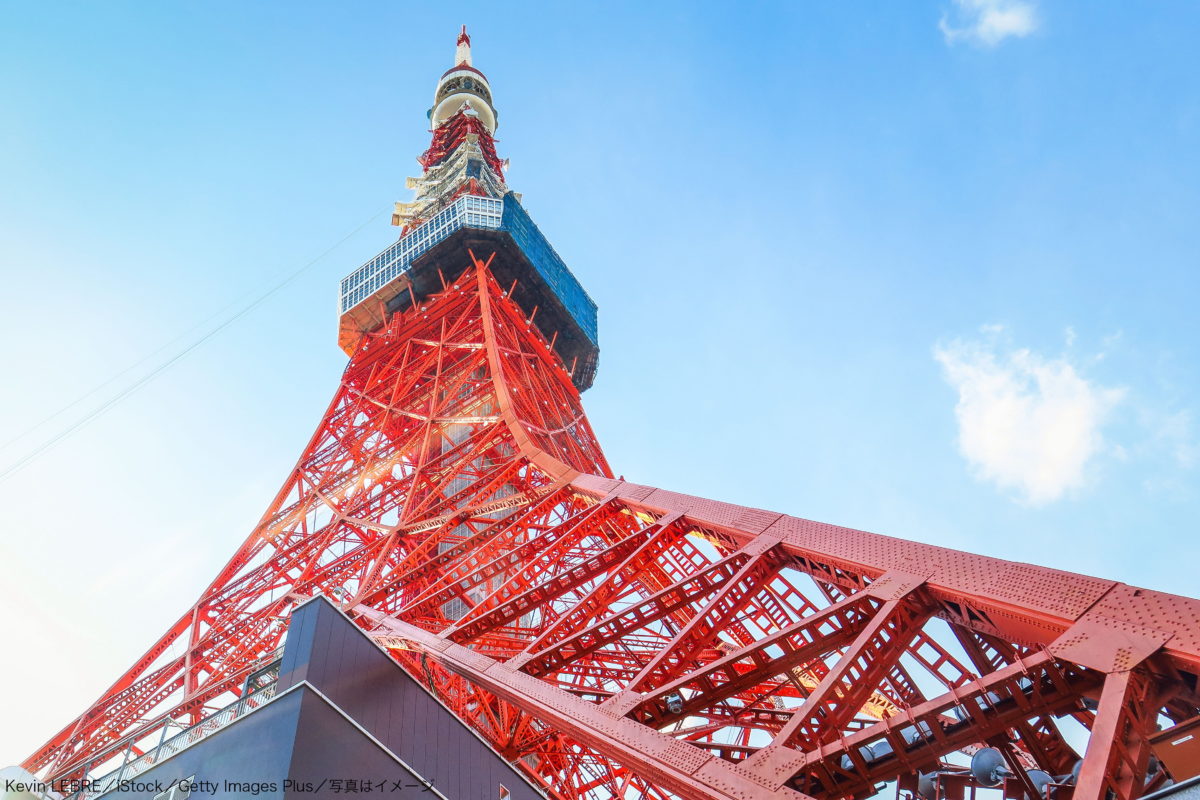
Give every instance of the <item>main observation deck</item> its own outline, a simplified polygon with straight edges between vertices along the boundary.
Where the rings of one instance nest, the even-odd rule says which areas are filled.
[[[527,314],[534,315],[534,322],[571,374],[576,387],[582,392],[593,383],[598,355],[597,306],[528,215],[511,191],[501,199],[465,194],[344,278],[339,286],[339,346],[352,355],[363,335],[382,326],[389,316],[442,289],[442,279],[454,280],[468,266],[468,247],[483,259],[495,253],[490,269],[504,287],[516,282],[512,297]]]

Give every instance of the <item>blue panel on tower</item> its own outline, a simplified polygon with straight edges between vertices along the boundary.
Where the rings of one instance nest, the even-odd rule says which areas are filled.
[[[362,335],[383,325],[388,316],[442,289],[446,279],[454,279],[468,265],[467,252],[490,255],[490,271],[501,286],[512,290],[511,298],[533,321],[569,372],[580,392],[591,386],[595,375],[598,355],[597,307],[511,191],[502,198],[463,194],[426,221],[407,231],[401,238],[341,281],[339,297],[339,343],[345,352],[352,355]]]
[[[598,346],[597,306],[516,199],[511,192],[505,196],[501,228],[508,231],[525,255],[592,343]]]

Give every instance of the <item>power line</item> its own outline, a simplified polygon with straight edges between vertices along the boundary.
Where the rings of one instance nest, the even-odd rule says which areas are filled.
[[[0,451],[7,450],[14,444],[99,392],[116,381],[207,323],[237,305],[241,298],[239,297],[173,337],[139,359],[41,420],[0,444]]]
[[[276,293],[291,283],[383,214],[385,209],[374,214],[317,256],[273,285],[231,316],[167,359],[143,376],[91,411],[0,471],[0,484],[61,441],[88,424],[146,385],[163,372],[233,323],[248,314]],[[190,328],[166,344],[124,369],[0,446],[0,451],[31,433],[98,392],[166,348],[170,344],[222,313],[230,307],[231,303]]]

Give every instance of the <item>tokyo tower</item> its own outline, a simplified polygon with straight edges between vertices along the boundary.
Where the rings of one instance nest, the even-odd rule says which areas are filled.
[[[983,787],[998,787],[1008,799],[1132,800],[1200,775],[1200,601],[1054,569],[1004,561],[673,492],[615,478],[580,403],[598,368],[597,308],[508,187],[494,137],[499,122],[490,82],[472,63],[471,40],[463,27],[452,67],[439,78],[429,114],[432,140],[408,186],[416,195],[394,209],[399,240],[341,280],[339,343],[350,359],[317,428],[256,527],[191,608],[92,704],[29,757],[22,767],[48,781],[135,774],[175,757],[165,745],[186,730],[195,742],[270,709],[280,650],[294,640],[293,613],[314,597],[325,598],[521,775],[551,798],[865,798],[888,788],[913,800],[958,800]],[[107,792],[103,785],[76,793],[82,799]]]

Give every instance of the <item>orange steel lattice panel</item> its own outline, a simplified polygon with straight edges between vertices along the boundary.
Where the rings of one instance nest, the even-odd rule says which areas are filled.
[[[1078,799],[1135,798],[1159,767],[1148,745],[1158,721],[1183,722],[1198,714],[1200,602],[1052,569],[1017,564],[632,484],[613,478],[569,376],[540,334],[492,277],[488,261],[464,253],[471,263],[455,282],[363,338],[317,431],[257,528],[192,609],[90,708],[25,762],[48,777],[79,777],[129,750],[165,719],[194,722],[242,691],[243,682],[282,642],[290,608],[316,592],[332,597],[424,684],[553,797],[863,797],[881,782],[947,769],[946,756],[1001,744],[1016,761],[1064,779],[1078,759],[1053,720],[1071,717],[1093,732],[1072,790]]]

